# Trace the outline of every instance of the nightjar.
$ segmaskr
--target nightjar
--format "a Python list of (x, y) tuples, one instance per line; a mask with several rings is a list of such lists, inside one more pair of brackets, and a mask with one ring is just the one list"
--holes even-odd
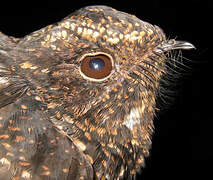
[(57, 23), (48, 26), (19, 39), (0, 34), (0, 172), (2, 180), (77, 180), (84, 179), (91, 180), (95, 179), (104, 180), (134, 179), (135, 175), (144, 164), (144, 158), (148, 156), (151, 143), (151, 136), (153, 132), (153, 119), (156, 108), (156, 97), (159, 92), (159, 83), (167, 74), (167, 69), (172, 67), (167, 65), (169, 53), (177, 49), (193, 49), (193, 45), (187, 42), (173, 39), (166, 39), (165, 35), (160, 28), (143, 21), (132, 15), (104, 6), (89, 6), (79, 10)]

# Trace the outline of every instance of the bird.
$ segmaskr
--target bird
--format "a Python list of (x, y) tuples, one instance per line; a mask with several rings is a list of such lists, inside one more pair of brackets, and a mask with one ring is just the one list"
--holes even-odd
[(192, 44), (186, 41), (166, 38), (165, 34), (160, 27), (141, 20), (133, 15), (119, 11), (107, 6), (98, 5), (84, 7), (74, 12), (59, 22), (49, 25), (22, 38), (16, 38), (0, 33), (0, 171), (2, 180), (117, 180), (125, 179), (130, 180), (136, 178), (136, 174), (143, 168), (151, 147), (154, 126), (153, 121), (156, 111), (156, 101), (159, 91), (160, 83), (168, 74), (168, 65), (170, 53), (177, 50), (187, 50), (195, 48)]

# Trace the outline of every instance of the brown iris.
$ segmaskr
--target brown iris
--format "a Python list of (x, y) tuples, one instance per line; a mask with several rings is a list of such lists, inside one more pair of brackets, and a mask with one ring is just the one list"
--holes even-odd
[(108, 76), (109, 76), (112, 70), (112, 63), (111, 58), (106, 55), (102, 54), (99, 54), (95, 55), (88, 55), (82, 58), (81, 65), (80, 69), (81, 71), (86, 77), (99, 80), (103, 79)]

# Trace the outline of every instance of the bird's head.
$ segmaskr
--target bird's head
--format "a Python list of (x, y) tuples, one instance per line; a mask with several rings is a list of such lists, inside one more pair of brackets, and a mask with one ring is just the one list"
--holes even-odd
[[(128, 149), (130, 153), (140, 147), (138, 151), (142, 149), (143, 154), (148, 154), (147, 150), (151, 143), (150, 136), (153, 127), (152, 120), (155, 112), (156, 96), (158, 89), (160, 80), (166, 72), (166, 67), (167, 55), (171, 50), (180, 49), (190, 49), (194, 46), (188, 42), (166, 39), (165, 35), (159, 27), (150, 24), (139, 19), (132, 15), (118, 11), (109, 7), (101, 6), (90, 6), (79, 10), (69, 16), (60, 22), (56, 24), (48, 26), (21, 39), (14, 43), (12, 50), (7, 52), (14, 58), (7, 61), (11, 74), (15, 74), (18, 72), (19, 79), (24, 80), (28, 88), (27, 93), (34, 95), (36, 101), (42, 101), (45, 105), (44, 112), (50, 116), (52, 121), (58, 129), (72, 136), (73, 133), (76, 138), (82, 137), (80, 141), (79, 145), (84, 151), (86, 146), (85, 141), (85, 137), (89, 141), (96, 139), (99, 144), (103, 147), (107, 146), (117, 151), (121, 157), (124, 151), (119, 148)], [(143, 161), (140, 157), (136, 160)]]

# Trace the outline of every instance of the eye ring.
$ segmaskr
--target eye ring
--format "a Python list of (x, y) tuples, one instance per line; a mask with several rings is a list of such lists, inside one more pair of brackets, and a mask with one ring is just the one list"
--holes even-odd
[(113, 71), (114, 63), (112, 56), (106, 53), (102, 52), (97, 52), (93, 53), (88, 53), (83, 55), (80, 59), (81, 63), (79, 71), (80, 71), (80, 73), (83, 77), (84, 78), (91, 81), (103, 81), (110, 77)]

